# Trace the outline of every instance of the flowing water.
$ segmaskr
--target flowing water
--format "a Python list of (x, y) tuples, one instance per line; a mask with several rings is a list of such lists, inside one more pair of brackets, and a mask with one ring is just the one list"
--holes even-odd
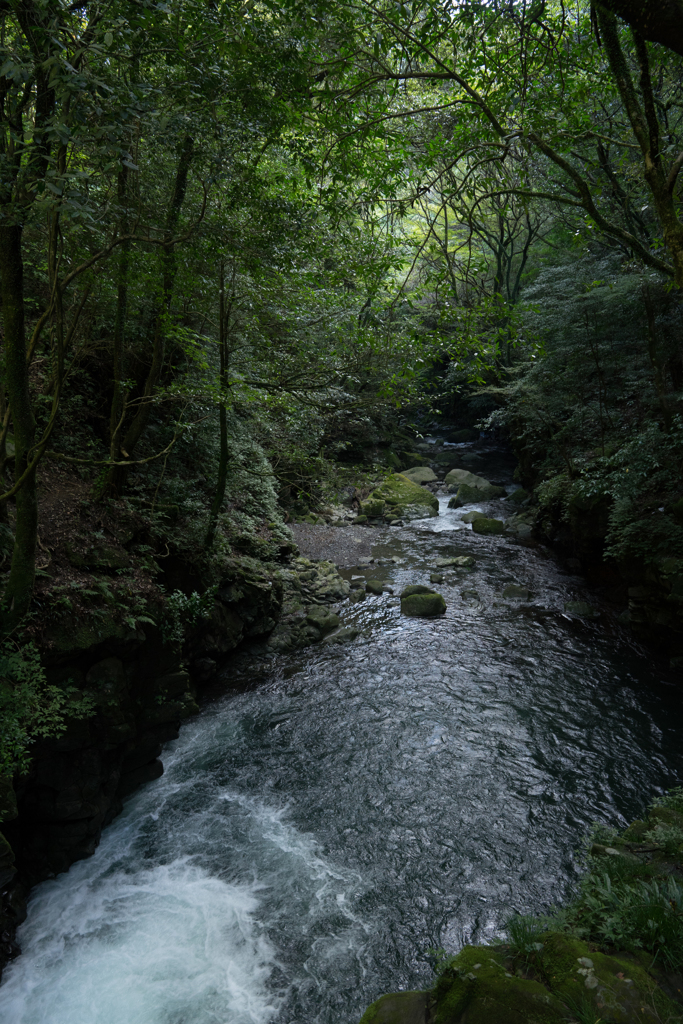
[[(36, 888), (19, 938), (24, 952), (8, 969), (0, 993), (0, 1020), (9, 1024), (356, 1024), (367, 1004), (384, 991), (427, 986), (432, 976), (432, 949), (494, 938), (512, 911), (541, 910), (566, 898), (579, 875), (575, 850), (594, 819), (621, 826), (683, 775), (679, 692), (648, 659), (603, 620), (578, 621), (562, 613), (566, 601), (586, 598), (580, 581), (561, 570), (546, 552), (475, 535), (443, 501), (440, 519), (372, 532), (375, 553), (403, 561), (345, 572), (383, 580), (397, 592), (408, 583), (425, 582), (439, 555), (474, 554), (474, 570), (443, 570), (447, 614), (438, 620), (406, 619), (389, 593), (343, 610), (362, 630), (357, 641), (275, 658), (259, 647), (238, 656), (225, 674), (233, 689), (207, 705), (164, 753), (165, 775), (132, 797), (92, 858)], [(532, 599), (517, 605), (499, 596), (509, 582), (530, 587)], [(488, 510), (503, 514), (505, 506), (490, 502)]]

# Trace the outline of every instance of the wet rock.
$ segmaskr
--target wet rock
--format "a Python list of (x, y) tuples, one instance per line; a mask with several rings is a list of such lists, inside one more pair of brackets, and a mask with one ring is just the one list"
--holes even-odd
[(323, 640), (323, 644), (333, 644), (342, 643), (356, 639), (360, 630), (353, 626), (344, 626), (330, 634)]
[(384, 501), (387, 507), (387, 511), (395, 514), (406, 521), (414, 518), (422, 518), (438, 515), (438, 499), (425, 488), (415, 483), (403, 474), (392, 474), (372, 493), (371, 498)]
[(442, 595), (424, 586), (414, 586), (405, 588), (401, 595), (401, 613), (413, 617), (434, 617), (443, 614), (446, 610), (446, 603)]
[(502, 497), (505, 493), (504, 488), (495, 486), (491, 484), (487, 484), (487, 486), (472, 486), (463, 482), (459, 487), (456, 494), (449, 500), (448, 508), (458, 508), (468, 504), (483, 501), (487, 501)]
[(383, 499), (376, 497), (370, 497), (369, 499), (361, 503), (361, 513), (368, 518), (379, 518), (384, 515), (385, 507), (385, 502)]
[(436, 584), (444, 582), (444, 576), (436, 571), (435, 573), (431, 573), (429, 578), (431, 583), (435, 583)]
[(461, 517), (461, 521), (468, 524), (472, 524), (476, 519), (483, 519), (487, 518), (485, 514), (479, 511), (473, 511), (466, 514)]
[(531, 597), (531, 593), (529, 589), (523, 586), (511, 584), (504, 588), (502, 595), (505, 600), (528, 602)]
[(349, 602), (353, 604), (358, 603), (365, 600), (365, 591), (362, 589), (351, 590), (351, 592), (349, 595)]
[(529, 493), (523, 488), (519, 488), (507, 496), (509, 497), (506, 499), (517, 504), (521, 504), (530, 498)]
[(457, 489), (463, 484), (479, 489), (491, 487), (490, 481), (467, 470), (455, 468), (446, 475), (444, 482), (448, 485), (452, 486)]
[(312, 607), (306, 616), (306, 622), (316, 630), (322, 637), (339, 626), (339, 616), (323, 607)]
[(388, 994), (383, 996), (370, 1006), (362, 1018), (360, 1024), (425, 1024), (429, 993), (420, 991), (410, 991)]
[(435, 565), (440, 568), (452, 567), (463, 568), (472, 568), (476, 563), (474, 557), (470, 556), (454, 556), (452, 557), (441, 557), (436, 559)]
[(504, 524), (501, 520), (485, 518), (478, 518), (472, 521), (473, 532), (483, 535), (498, 535), (503, 533), (504, 529)]
[(564, 611), (570, 614), (578, 617), (591, 618), (596, 618), (600, 617), (600, 612), (596, 610), (593, 606), (586, 602), (578, 601), (564, 603)]
[(362, 525), (367, 524), (368, 520), (367, 516), (363, 514), (356, 516), (354, 523), (357, 525)]
[(438, 478), (434, 472), (428, 467), (416, 467), (416, 468), (405, 470), (402, 474), (415, 483), (422, 484), (436, 482)]
[(377, 580), (368, 580), (366, 583), (366, 592), (375, 595), (381, 595), (383, 592), (384, 586), (382, 582)]

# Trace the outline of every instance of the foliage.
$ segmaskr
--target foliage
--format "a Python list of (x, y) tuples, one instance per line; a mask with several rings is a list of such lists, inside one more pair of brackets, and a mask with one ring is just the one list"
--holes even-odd
[(176, 590), (167, 595), (164, 604), (164, 612), (160, 625), (162, 636), (165, 643), (180, 645), (195, 626), (201, 621), (207, 618), (212, 609), (216, 591), (216, 587), (208, 588), (202, 595), (195, 591), (189, 594)]
[(30, 747), (36, 740), (57, 737), (65, 731), (69, 720), (87, 718), (95, 712), (95, 701), (70, 684), (62, 687), (47, 683), (39, 652), (33, 644), (20, 648), (6, 642), (0, 650), (0, 775), (10, 776), (16, 772), (25, 772), (30, 762)]

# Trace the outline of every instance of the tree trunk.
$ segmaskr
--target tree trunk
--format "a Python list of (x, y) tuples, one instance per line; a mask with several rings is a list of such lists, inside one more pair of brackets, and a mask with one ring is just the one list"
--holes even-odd
[[(219, 432), (220, 444), (219, 465), (216, 489), (210, 512), (209, 522), (205, 539), (205, 545), (208, 549), (213, 545), (217, 524), (218, 516), (224, 500), (227, 481), (227, 475), (229, 458), (227, 424), (227, 412), (225, 402), (221, 401), (219, 412)], [(221, 260), (220, 271), (219, 324), (219, 356), (220, 360), (219, 381), (222, 395), (227, 389), (227, 380), (228, 358), (227, 344), (229, 312), (226, 308), (225, 293), (225, 279), (224, 264)]]
[[(172, 240), (177, 226), (187, 187), (187, 179), (194, 151), (192, 137), (186, 136), (182, 145), (171, 202), (166, 220), (165, 231), (166, 245), (161, 256), (162, 282), (160, 307), (156, 317), (152, 361), (145, 383), (142, 398), (136, 414), (128, 427), (121, 443), (121, 452), (126, 459), (131, 455), (145, 428), (151, 411), (153, 393), (161, 375), (165, 356), (166, 320), (170, 311), (176, 274), (175, 244)], [(127, 477), (127, 466), (113, 466), (109, 478), (109, 487), (115, 494), (122, 495)]]
[[(22, 230), (21, 225), (5, 225), (0, 228), (0, 283), (2, 298), (5, 341), (5, 367), (7, 396), (13, 421), (15, 445), (15, 479), (19, 478), (27, 468), (35, 441), (36, 424), (29, 395), (24, 316)], [(10, 573), (2, 601), (2, 624), (4, 632), (11, 630), (28, 611), (34, 586), (38, 521), (36, 475), (35, 469), (27, 477), (16, 495), (16, 531)]]

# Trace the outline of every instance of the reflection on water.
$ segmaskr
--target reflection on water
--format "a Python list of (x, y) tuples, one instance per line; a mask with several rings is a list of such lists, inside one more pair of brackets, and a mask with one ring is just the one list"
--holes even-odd
[[(573, 851), (593, 819), (620, 824), (639, 813), (654, 794), (678, 781), (683, 765), (677, 734), (682, 723), (677, 694), (639, 652), (599, 623), (574, 622), (561, 613), (565, 602), (582, 596), (580, 581), (563, 573), (545, 553), (474, 535), (447, 509), (439, 519), (376, 532), (376, 554), (389, 563), (347, 573), (383, 580), (397, 592), (407, 583), (427, 582), (437, 556), (473, 553), (474, 570), (443, 570), (448, 613), (439, 621), (401, 619), (397, 598), (387, 593), (342, 610), (362, 628), (357, 642), (274, 659), (259, 648), (238, 657), (227, 674), (240, 689), (207, 707), (166, 754), (165, 776), (136, 795), (106, 834), (97, 855), (37, 889), (20, 938), (25, 954), (9, 968), (0, 995), (0, 1013), (7, 1024), (351, 1024), (380, 992), (430, 983), (429, 949), (493, 937), (510, 911), (544, 908), (565, 898), (578, 874)], [(508, 583), (524, 584), (533, 597), (522, 605), (503, 601), (501, 593)], [(503, 503), (484, 507), (503, 514)]]

